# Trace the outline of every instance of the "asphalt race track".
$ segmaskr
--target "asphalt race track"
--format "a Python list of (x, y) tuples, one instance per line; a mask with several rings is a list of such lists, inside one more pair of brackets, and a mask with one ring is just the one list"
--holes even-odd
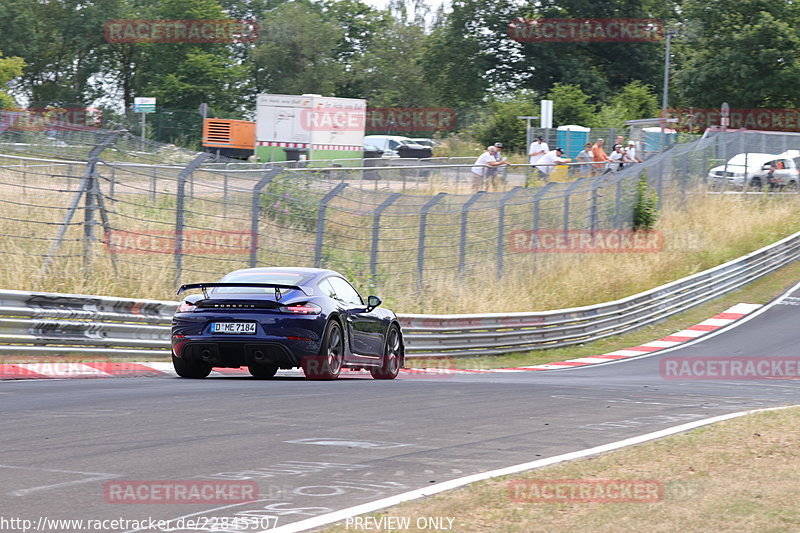
[[(173, 521), (171, 531), (220, 531), (258, 531), (255, 525), (219, 528), (222, 518), (276, 516), (279, 526), (455, 478), (592, 447), (713, 416), (758, 408), (800, 403), (800, 382), (784, 379), (748, 380), (670, 380), (661, 378), (659, 360), (665, 357), (798, 357), (798, 326), (800, 319), (800, 289), (789, 298), (738, 326), (690, 345), (625, 362), (548, 372), (435, 375), (408, 375), (391, 383), (351, 377), (334, 382), (309, 382), (297, 377), (264, 381), (232, 376), (201, 380), (170, 378), (16, 381), (0, 382), (2, 429), (0, 436), (0, 515), (39, 523), (40, 519), (153, 519), (202, 518), (208, 527), (181, 528)], [(205, 482), (210, 480), (258, 483), (258, 501), (230, 504), (221, 497), (208, 503), (117, 503), (109, 492), (111, 483), (131, 480)], [(116, 531), (139, 529), (123, 526)]]

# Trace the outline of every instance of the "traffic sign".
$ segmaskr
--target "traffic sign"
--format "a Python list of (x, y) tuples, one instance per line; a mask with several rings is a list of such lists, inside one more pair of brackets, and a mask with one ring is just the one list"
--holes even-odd
[(156, 110), (156, 97), (134, 97), (134, 112), (141, 113), (154, 113)]

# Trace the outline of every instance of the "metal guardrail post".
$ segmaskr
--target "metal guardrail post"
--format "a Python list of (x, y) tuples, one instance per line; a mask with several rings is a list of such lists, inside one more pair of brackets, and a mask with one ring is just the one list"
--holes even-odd
[(465, 264), (466, 250), (466, 239), (468, 219), (468, 211), (471, 206), (487, 192), (485, 191), (477, 191), (468, 201), (464, 203), (461, 209), (460, 237), (459, 240), (459, 262), (458, 269), (459, 273), (463, 272)]
[(315, 255), (314, 264), (315, 268), (320, 268), (321, 264), (323, 247), (325, 220), (326, 211), (328, 203), (344, 189), (348, 185), (342, 182), (338, 184), (321, 199), (319, 208), (316, 229)]
[(281, 168), (270, 168), (265, 174), (259, 182), (257, 182), (252, 191), (251, 218), (251, 245), (249, 261), (249, 267), (253, 268), (257, 266), (257, 258), (259, 246), (259, 237), (258, 226), (260, 218), (261, 208), (261, 204), (260, 200), (261, 192), (266, 186), (270, 184), (275, 177), (281, 173)]
[(507, 203), (517, 192), (524, 187), (516, 186), (510, 191), (504, 194), (499, 203), (498, 226), (497, 249), (497, 274), (498, 278), (502, 276), (504, 255), (505, 225), (505, 207)]
[(422, 283), (423, 277), (426, 230), (427, 215), (431, 208), (445, 197), (447, 193), (440, 192), (423, 206), (420, 213), (420, 221), (418, 241), (418, 254), (417, 261), (418, 283)]
[(210, 153), (202, 152), (195, 157), (188, 165), (179, 172), (177, 179), (176, 206), (176, 219), (174, 245), (175, 267), (175, 285), (179, 285), (182, 276), (183, 258), (183, 236), (185, 221), (185, 202), (186, 182), (189, 178), (195, 169), (208, 159), (214, 156)]
[(371, 275), (370, 284), (374, 286), (375, 280), (377, 276), (377, 261), (380, 223), (380, 218), (383, 211), (399, 198), (403, 194), (399, 193), (393, 193), (381, 203), (374, 213), (372, 233), (372, 244), (370, 258), (370, 267)]

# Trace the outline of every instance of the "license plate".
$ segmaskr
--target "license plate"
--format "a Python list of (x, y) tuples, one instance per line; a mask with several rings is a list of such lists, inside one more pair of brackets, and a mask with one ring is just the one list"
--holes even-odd
[(220, 334), (256, 334), (256, 322), (218, 322), (211, 324), (211, 333)]

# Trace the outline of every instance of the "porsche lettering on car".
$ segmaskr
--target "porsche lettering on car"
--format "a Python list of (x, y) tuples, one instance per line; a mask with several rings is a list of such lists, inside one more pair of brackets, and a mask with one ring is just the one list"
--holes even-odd
[(173, 317), (172, 330), (172, 359), (177, 375), (186, 378), (205, 378), (213, 367), (247, 367), (255, 378), (272, 378), (278, 370), (300, 367), (308, 379), (337, 379), (344, 368), (368, 370), (375, 379), (395, 379), (404, 363), (404, 347), (402, 331), (396, 315), (390, 310), (380, 307), (382, 302), (377, 296), (369, 296), (365, 301), (356, 289), (339, 273), (326, 269), (265, 267), (239, 270), (230, 273), (217, 282), (187, 284), (180, 287), (178, 294), (194, 290), (202, 292), (186, 296)]

